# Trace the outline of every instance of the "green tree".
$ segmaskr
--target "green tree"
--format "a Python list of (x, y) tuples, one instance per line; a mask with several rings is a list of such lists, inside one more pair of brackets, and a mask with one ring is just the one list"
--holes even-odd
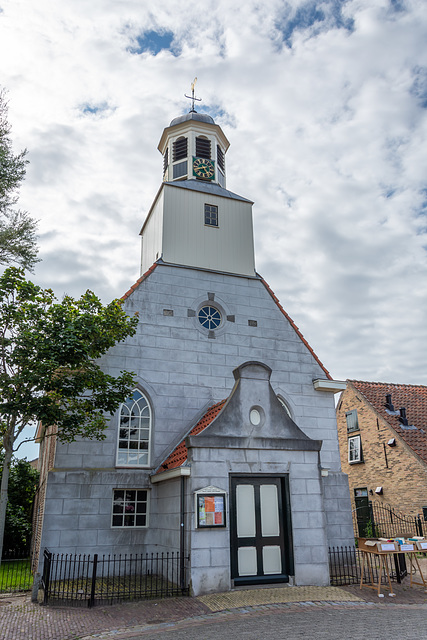
[(13, 153), (10, 135), (10, 125), (8, 121), (8, 109), (4, 88), (0, 92), (0, 264), (14, 264), (26, 269), (31, 269), (38, 260), (37, 256), (38, 250), (36, 242), (36, 223), (27, 212), (14, 208), (18, 200), (20, 186), (26, 174), (26, 155), (28, 151), (24, 150), (17, 154)]
[[(32, 532), (32, 514), (33, 504), (38, 482), (39, 474), (26, 459), (14, 459), (11, 461), (8, 491), (8, 501), (6, 514), (4, 540), (3, 547), (6, 549), (20, 549), (24, 550), (29, 549)], [(0, 465), (3, 467), (4, 455), (0, 453)]]
[(139, 318), (126, 316), (118, 299), (104, 307), (92, 292), (88, 291), (77, 300), (66, 295), (60, 303), (51, 290), (41, 288), (25, 278), (22, 270), (10, 266), (0, 278), (0, 450), (4, 451), (0, 504), (0, 552), (2, 548), (8, 492), (8, 480), (13, 453), (18, 447), (17, 440), (26, 426), (36, 423), (43, 425), (44, 433), (51, 425), (56, 427), (58, 440), (71, 443), (78, 437), (103, 440), (108, 418), (129, 395), (134, 385), (134, 374), (122, 371), (117, 379), (103, 372), (95, 360), (116, 344), (135, 333)]

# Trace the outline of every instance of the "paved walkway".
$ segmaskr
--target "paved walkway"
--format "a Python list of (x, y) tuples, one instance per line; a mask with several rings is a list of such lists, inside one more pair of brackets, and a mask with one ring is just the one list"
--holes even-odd
[(242, 615), (259, 615), (263, 612), (279, 613), (283, 611), (299, 613), (321, 607), (324, 611), (339, 608), (350, 609), (372, 607), (378, 609), (421, 608), (427, 610), (427, 594), (422, 587), (409, 588), (409, 578), (400, 585), (393, 585), (397, 597), (379, 598), (374, 590), (366, 589), (360, 590), (358, 586), (341, 588), (335, 587), (291, 587), (252, 589), (241, 589), (230, 592), (194, 598), (180, 598), (119, 604), (111, 606), (98, 606), (93, 609), (51, 606), (45, 607), (31, 603), (29, 595), (0, 598), (0, 640), (101, 640), (133, 638), (170, 631), (175, 627), (195, 626), (201, 622), (231, 620), (230, 614), (237, 618)]

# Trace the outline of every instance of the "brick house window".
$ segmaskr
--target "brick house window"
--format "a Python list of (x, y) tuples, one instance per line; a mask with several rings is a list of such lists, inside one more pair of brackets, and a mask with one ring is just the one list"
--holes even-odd
[(359, 463), (363, 461), (362, 456), (361, 440), (360, 436), (353, 436), (348, 439), (348, 459), (349, 463)]
[(139, 489), (115, 489), (113, 493), (112, 527), (146, 527), (148, 523), (148, 491)]
[(137, 388), (130, 397), (121, 405), (119, 417), (117, 464), (119, 466), (149, 466), (150, 462), (151, 413), (151, 409), (146, 398)]
[(359, 430), (357, 411), (358, 410), (351, 410), (353, 411), (346, 412), (347, 430), (347, 432), (351, 432)]

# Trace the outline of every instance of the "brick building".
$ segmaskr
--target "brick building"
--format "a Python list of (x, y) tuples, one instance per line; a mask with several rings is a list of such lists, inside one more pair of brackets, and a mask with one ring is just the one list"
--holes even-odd
[(337, 419), (342, 470), (348, 474), (352, 507), (362, 507), (370, 501), (386, 504), (406, 515), (423, 514), (423, 508), (427, 508), (427, 386), (392, 384), (347, 380), (347, 386), (341, 397), (337, 407)]

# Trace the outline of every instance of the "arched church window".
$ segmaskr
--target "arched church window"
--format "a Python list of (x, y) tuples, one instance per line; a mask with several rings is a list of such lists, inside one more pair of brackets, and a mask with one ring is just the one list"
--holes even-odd
[(181, 137), (174, 141), (173, 146), (173, 162), (183, 159), (187, 158), (188, 154), (188, 139), (185, 137)]
[(200, 137), (196, 137), (196, 156), (208, 159), (212, 158), (211, 157), (211, 143), (209, 139), (203, 136), (198, 136)]
[(151, 411), (148, 401), (140, 391), (136, 389), (131, 396), (121, 406), (119, 416), (118, 451), (117, 452), (117, 465), (122, 466), (149, 466), (150, 462)]

